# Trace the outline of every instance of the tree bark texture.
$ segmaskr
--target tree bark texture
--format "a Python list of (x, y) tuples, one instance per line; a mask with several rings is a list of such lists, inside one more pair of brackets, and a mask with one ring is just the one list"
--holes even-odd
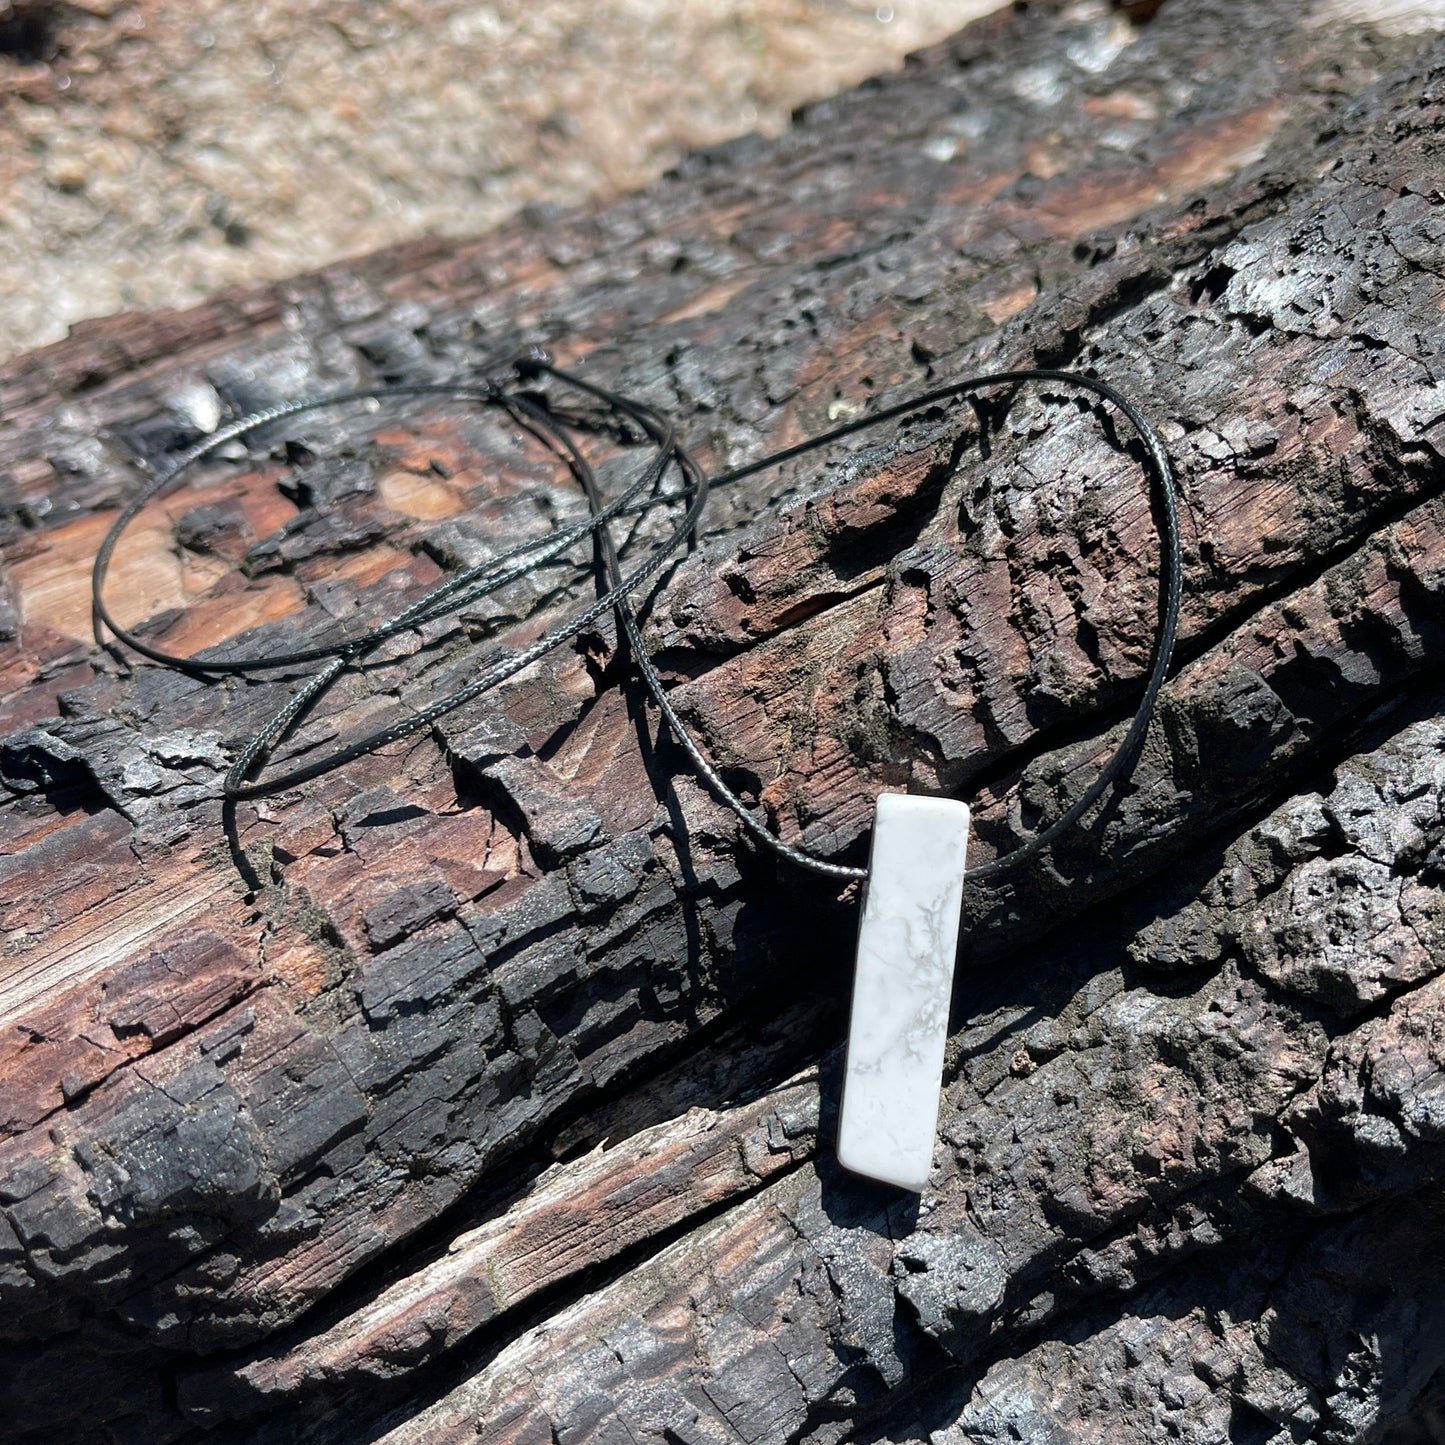
[[(1445, 689), (1445, 500), (1441, 468), (1445, 45), (1312, 20), (1296, 5), (1199, 0), (1124, 10), (1049, 2), (1009, 7), (889, 78), (808, 110), (780, 140), (737, 142), (598, 214), (536, 214), (467, 246), (424, 243), (188, 312), (98, 322), (0, 372), (4, 559), (0, 1229), (8, 1438), (18, 1442), (1069, 1442), (1418, 1440), (1445, 1398)], [(210, 683), (101, 653), (89, 639), (88, 566), (110, 518), (144, 473), (228, 415), (313, 390), (455, 374), (526, 340), (666, 409), (719, 470), (957, 374), (1020, 365), (1086, 368), (1127, 389), (1159, 420), (1182, 475), (1188, 575), (1179, 660), (1132, 778), (1044, 862), (979, 893), (967, 908), (934, 1176), (920, 1201), (839, 1173), (830, 1149), (857, 899), (758, 854), (690, 775), (616, 657), (611, 623), (422, 735), (223, 818), (218, 777), (287, 681)], [(1107, 420), (1059, 389), (954, 408), (719, 490), (699, 544), (647, 606), (645, 626), (680, 707), (731, 780), (756, 790), (783, 836), (857, 862), (880, 788), (945, 791), (973, 798), (981, 859), (1069, 804), (1120, 737), (1149, 661), (1159, 549), (1137, 461), (1111, 445)], [(250, 439), (142, 515), (116, 564), (115, 597), (163, 645), (196, 650), (259, 629), (279, 647), (393, 611), (452, 567), (579, 515), (581, 502), (547, 457), (489, 416), (442, 402), (311, 415)], [(324, 748), (460, 684), (499, 643), (530, 638), (594, 593), (583, 554), (457, 618), (429, 625), (337, 688), (289, 746)]]

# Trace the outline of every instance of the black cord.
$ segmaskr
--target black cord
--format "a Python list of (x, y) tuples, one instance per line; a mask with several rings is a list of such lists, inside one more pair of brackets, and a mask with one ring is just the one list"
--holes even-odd
[[(1160, 621), (1145, 689), (1123, 740), (1084, 793), (1060, 817), (1010, 851), (967, 871), (969, 883), (979, 883), (1044, 851), (1078, 821), (1130, 765), (1148, 727), (1169, 668), (1177, 632), (1182, 592), (1182, 550), (1175, 480), (1166, 449), (1154, 428), (1121, 392), (1104, 382), (1086, 375), (1043, 369), (1027, 369), (971, 377), (891, 406), (712, 478), (713, 487), (727, 484), (913, 412), (997, 386), (1042, 382), (1082, 388), (1110, 402), (1126, 417), (1144, 445), (1148, 471), (1161, 512)], [(726, 783), (678, 716), (644, 646), (630, 605), (624, 600), (617, 605), (618, 620), (645, 683), (699, 777), (719, 801), (729, 808), (756, 842), (793, 864), (830, 877), (852, 881), (867, 880), (866, 868), (838, 864), (784, 841), (769, 829)], [(617, 577), (617, 562), (608, 527), (600, 535), (609, 578)], [(596, 517), (597, 500), (588, 492)]]
[[(357, 757), (428, 727), (442, 716), (486, 693), (578, 634), (659, 573), (692, 536), (708, 498), (708, 476), (677, 440), (672, 424), (647, 407), (555, 368), (543, 353), (533, 351), (511, 366), (518, 379), (544, 372), (601, 401), (642, 428), (657, 447), (652, 461), (609, 505), (593, 508), (588, 519), (511, 549), (447, 579), (401, 613), (377, 627), (335, 643), (298, 650), (218, 658), (188, 657), (153, 647), (119, 624), (104, 601), (104, 585), (116, 546), (128, 526), (148, 502), (174, 485), (190, 468), (228, 442), (278, 419), (350, 402), (402, 396), (445, 395), (503, 408), (519, 423), (540, 436), (596, 496), (591, 467), (565, 427), (534, 403), (493, 381), (482, 386), (443, 384), (368, 388), (288, 403), (244, 416), (184, 452), (132, 499), (116, 518), (99, 548), (92, 574), (93, 625), (98, 643), (105, 644), (104, 627), (119, 641), (152, 661), (194, 674), (239, 674), (326, 661), (246, 743), (224, 779), (223, 796), (236, 800), (280, 791), (327, 773)], [(690, 483), (680, 492), (654, 494), (641, 508), (687, 501), (687, 512), (644, 564), (625, 576), (619, 573), (606, 593), (569, 620), (522, 649), (504, 653), (469, 684), (392, 725), (277, 776), (257, 781), (252, 776), (344, 669), (396, 634), (471, 602), (525, 576), (586, 537), (599, 535), (611, 520), (650, 488), (656, 488), (674, 464)]]
[[(646, 647), (628, 598), (660, 573), (680, 548), (693, 539), (711, 487), (730, 483), (903, 416), (994, 387), (1042, 383), (1085, 389), (1116, 407), (1144, 444), (1146, 469), (1161, 515), (1160, 620), (1145, 688), (1125, 736), (1093, 782), (1063, 814), (1014, 849), (968, 871), (970, 882), (979, 882), (1042, 852), (1078, 821), (1131, 764), (1148, 728), (1173, 655), (1182, 594), (1182, 546), (1174, 475), (1166, 450), (1152, 425), (1119, 390), (1092, 376), (1045, 369), (1024, 369), (967, 378), (889, 407), (709, 479), (677, 437), (673, 424), (654, 409), (560, 369), (535, 349), (514, 361), (510, 371), (520, 381), (545, 374), (601, 402), (642, 429), (657, 448), (651, 463), (611, 502), (604, 502), (594, 471), (558, 413), (494, 380), (480, 385), (446, 384), (378, 387), (289, 403), (243, 417), (184, 452), (123, 508), (101, 545), (93, 571), (92, 596), (96, 640), (104, 645), (104, 626), (116, 639), (157, 663), (204, 675), (259, 671), (326, 661), (244, 746), (225, 779), (224, 794), (230, 800), (276, 792), (324, 774), (367, 752), (427, 727), (442, 716), (489, 691), (575, 636), (610, 609), (645, 685), (698, 776), (759, 845), (803, 868), (845, 881), (865, 880), (866, 869), (835, 863), (782, 840), (730, 789), (679, 717)], [(501, 408), (554, 451), (576, 478), (588, 502), (590, 518), (518, 546), (453, 576), (381, 626), (337, 643), (287, 652), (214, 659), (182, 657), (148, 645), (115, 622), (103, 599), (104, 581), (119, 537), (144, 506), (217, 448), (271, 421), (351, 401), (425, 395), (461, 397)], [(258, 781), (252, 776), (343, 670), (391, 637), (520, 579), (590, 535), (604, 580), (596, 601), (521, 650), (505, 652), (470, 683), (404, 720), (277, 776)], [(644, 564), (624, 575), (611, 527), (614, 519), (686, 500), (687, 512)], [(656, 491), (674, 465), (687, 483), (677, 492)]]

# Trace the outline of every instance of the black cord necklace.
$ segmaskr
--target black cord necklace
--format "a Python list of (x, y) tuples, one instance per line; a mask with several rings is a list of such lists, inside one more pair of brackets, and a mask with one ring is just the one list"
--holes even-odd
[[(1182, 597), (1182, 547), (1175, 479), (1165, 447), (1150, 422), (1117, 388), (1088, 375), (1044, 369), (1023, 369), (971, 377), (926, 392), (711, 478), (678, 440), (674, 424), (653, 408), (558, 368), (545, 353), (535, 349), (512, 362), (508, 377), (478, 383), (385, 386), (299, 400), (242, 417), (180, 455), (121, 510), (98, 551), (91, 584), (95, 628), (157, 663), (204, 675), (237, 674), (324, 663), (243, 746), (222, 785), (227, 799), (251, 797), (295, 786), (422, 728), (498, 686), (612, 611), (630, 660), (697, 775), (758, 845), (795, 865), (846, 882), (866, 882), (838, 1143), (839, 1161), (854, 1171), (914, 1190), (923, 1189), (931, 1166), (966, 862), (970, 810), (963, 801), (888, 793), (878, 797), (869, 868), (838, 863), (780, 839), (727, 783), (679, 717), (642, 637), (630, 599), (693, 540), (711, 490), (911, 414), (995, 388), (1036, 384), (1079, 389), (1114, 407), (1140, 440), (1160, 529), (1159, 616), (1148, 677), (1127, 732), (1092, 782), (1067, 810), (1014, 848), (970, 871), (975, 883), (1038, 855), (1076, 824), (1132, 764), (1152, 718), (1173, 654)], [(459, 572), (377, 627), (336, 643), (283, 652), (214, 659), (186, 658), (151, 646), (117, 623), (103, 600), (106, 576), (119, 538), (143, 507), (224, 444), (271, 422), (349, 401), (446, 395), (501, 409), (556, 454), (582, 488), (590, 516)], [(254, 774), (343, 670), (398, 633), (451, 612), (526, 576), (587, 538), (592, 541), (601, 578), (597, 600), (526, 647), (501, 653), (472, 682), (398, 722), (276, 776), (256, 780)], [(642, 431), (656, 449), (650, 462), (610, 501), (605, 500), (593, 469), (563, 412), (506, 383), (532, 381), (544, 375), (591, 398)], [(645, 562), (625, 573), (611, 528), (618, 518), (681, 502), (687, 510)], [(674, 466), (684, 481), (675, 492), (659, 489)]]

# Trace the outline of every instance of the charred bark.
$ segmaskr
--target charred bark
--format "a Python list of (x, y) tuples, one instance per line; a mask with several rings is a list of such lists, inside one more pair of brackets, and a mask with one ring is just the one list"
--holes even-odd
[[(1445, 499), (1440, 456), (1445, 47), (1238, 0), (1200, 0), (1130, 17), (1090, 5), (1015, 5), (874, 85), (808, 110), (786, 136), (701, 155), (649, 191), (592, 215), (535, 216), (468, 246), (416, 246), (179, 315), (113, 318), (0, 372), (4, 620), (0, 1256), (15, 1441), (1156, 1441), (1362, 1441), (1426, 1427), (1442, 1396), (1445, 1190), (1445, 692)], [(757, 855), (686, 772), (598, 634), (432, 732), (225, 819), (215, 793), (230, 756), (286, 683), (214, 685), (143, 665), (126, 670), (91, 645), (85, 583), (96, 543), (141, 474), (232, 413), (306, 391), (469, 369), (527, 338), (668, 410), (719, 469), (952, 374), (1021, 364), (1089, 368), (1145, 400), (1179, 462), (1189, 525), (1182, 656), (1131, 782), (1045, 864), (984, 895), (966, 921), (935, 1181), (920, 1205), (840, 1174), (829, 1160), (852, 902)], [(861, 450), (729, 486), (645, 618), (680, 705), (730, 775), (757, 788), (784, 835), (856, 860), (879, 787), (969, 792), (986, 852), (1069, 803), (1116, 740), (1149, 658), (1156, 542), (1138, 471), (1093, 412), (1046, 388), (969, 413), (929, 416)], [(247, 634), (297, 640), (393, 610), (452, 564), (549, 527), (581, 506), (544, 456), (460, 405), (318, 415), (240, 448), (147, 514), (118, 562), (117, 593), (153, 636), (182, 649)], [(396, 648), (306, 724), (293, 747), (318, 748), (455, 685), (498, 640), (531, 635), (590, 591), (585, 559)]]

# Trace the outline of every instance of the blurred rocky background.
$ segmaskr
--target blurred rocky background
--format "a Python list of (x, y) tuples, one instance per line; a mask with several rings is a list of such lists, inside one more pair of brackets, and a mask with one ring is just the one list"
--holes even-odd
[(641, 185), (688, 150), (753, 130), (776, 134), (795, 106), (899, 65), (906, 52), (949, 34), (999, 0), (559, 0), (258, 0), (0, 0), (0, 357), (57, 339), (78, 319), (125, 309), (185, 305), (229, 284), (275, 278), (425, 232), (476, 234), (526, 205), (570, 203)]

